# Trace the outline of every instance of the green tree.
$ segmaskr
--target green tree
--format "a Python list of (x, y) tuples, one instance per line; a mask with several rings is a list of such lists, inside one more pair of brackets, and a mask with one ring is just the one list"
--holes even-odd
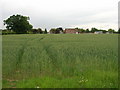
[(55, 29), (55, 28), (50, 30), (50, 33), (54, 34), (58, 34), (64, 31), (63, 30), (60, 26), (59, 28)]
[(87, 30), (84, 32), (89, 33), (90, 32), (89, 29), (85, 29)]
[(100, 29), (100, 30), (97, 31), (102, 31), (104, 33), (108, 32), (105, 30)]
[(78, 27), (74, 28), (78, 30), (79, 28)]
[(52, 28), (50, 31), (51, 34), (55, 34), (56, 33), (56, 29)]
[(47, 29), (45, 28), (44, 34), (47, 34)]
[(39, 28), (37, 29), (38, 33), (42, 34), (43, 32), (41, 28)]
[(32, 29), (31, 32), (32, 30), (33, 34), (37, 34), (38, 33), (37, 29)]
[(8, 19), (4, 20), (4, 25), (6, 25), (6, 27), (8, 30), (12, 30), (17, 33), (20, 34), (22, 34), (26, 33), (30, 30), (31, 30), (33, 26), (30, 24), (29, 24), (28, 20), (30, 20), (30, 18), (25, 16), (19, 15), (13, 15), (14, 16), (10, 16)]
[(113, 33), (116, 32), (112, 29), (108, 29), (108, 30), (109, 33)]
[(39, 29), (32, 29), (33, 34), (42, 34), (43, 32), (41, 28), (37, 28)]
[(95, 28), (91, 28), (91, 32), (94, 33), (96, 31), (97, 31), (99, 30)]
[(86, 31), (82, 28), (77, 30), (81, 33), (84, 33)]
[(64, 31), (63, 30), (60, 26), (59, 28), (56, 29), (56, 34), (58, 34)]

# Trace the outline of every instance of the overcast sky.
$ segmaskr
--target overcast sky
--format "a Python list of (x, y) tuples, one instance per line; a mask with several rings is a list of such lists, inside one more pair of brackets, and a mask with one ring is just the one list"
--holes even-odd
[(3, 15), (1, 16), (0, 17), (0, 28), (4, 28), (3, 24), (3, 20), (14, 14), (19, 14), (27, 16), (31, 17), (30, 18), (30, 22), (33, 26), (35, 28), (40, 28), (44, 29), (46, 28), (49, 30), (51, 28), (61, 27), (66, 28), (73, 28), (77, 27), (82, 28), (88, 28), (95, 27), (101, 29), (107, 29), (112, 28), (117, 30), (118, 26), (118, 1), (120, 0), (2, 0), (2, 1), (0, 0), (0, 15)]

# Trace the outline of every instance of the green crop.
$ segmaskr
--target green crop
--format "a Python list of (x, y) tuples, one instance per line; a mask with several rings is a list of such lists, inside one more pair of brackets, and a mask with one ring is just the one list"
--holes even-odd
[(77, 35), (73, 34), (67, 34), (60, 35), (62, 34), (45, 35), (35, 34), (37, 35), (30, 34), (28, 35), (3, 35), (3, 46), (2, 50), (3, 56), (2, 55), (3, 84), (3, 88), (57, 88), (117, 88), (118, 86), (118, 35), (110, 34), (109, 35), (103, 34), (98, 35), (90, 34), (81, 34)]

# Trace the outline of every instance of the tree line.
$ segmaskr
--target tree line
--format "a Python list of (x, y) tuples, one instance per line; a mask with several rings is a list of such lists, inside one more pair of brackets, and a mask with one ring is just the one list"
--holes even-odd
[[(3, 21), (5, 26), (6, 26), (6, 30), (2, 30), (2, 34), (47, 34), (48, 33), (47, 29), (43, 30), (41, 28), (35, 29), (33, 29), (33, 27), (29, 22), (30, 18), (25, 16), (19, 15), (13, 15), (11, 16), (7, 19)], [(116, 31), (113, 29), (104, 30), (95, 28), (88, 29), (78, 28), (74, 28), (76, 29), (81, 33), (93, 33), (97, 31), (102, 31), (104, 33), (108, 32), (111, 33), (120, 33), (120, 29), (117, 31)], [(54, 34), (65, 33), (65, 29), (64, 31), (62, 27), (57, 27), (59, 28), (54, 28), (50, 29), (50, 31), (49, 32)]]

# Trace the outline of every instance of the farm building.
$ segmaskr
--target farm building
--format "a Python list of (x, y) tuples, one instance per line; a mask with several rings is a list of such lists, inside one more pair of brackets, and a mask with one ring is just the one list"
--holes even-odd
[(95, 31), (94, 34), (103, 34), (103, 32), (101, 31)]
[(68, 34), (79, 34), (79, 31), (76, 29), (65, 29), (65, 33)]

